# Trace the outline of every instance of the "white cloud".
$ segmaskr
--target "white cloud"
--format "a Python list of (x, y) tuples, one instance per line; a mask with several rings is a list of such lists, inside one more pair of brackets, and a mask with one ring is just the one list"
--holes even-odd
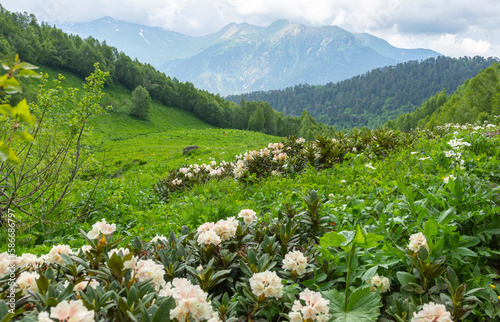
[(429, 0), (255, 0), (144, 0), (140, 1), (124, 0), (108, 0), (104, 1), (86, 0), (0, 0), (7, 10), (24, 11), (36, 14), (39, 19), (55, 22), (72, 21), (87, 21), (107, 16), (122, 20), (156, 26), (192, 35), (201, 35), (216, 31), (230, 22), (246, 22), (265, 26), (278, 19), (285, 19), (314, 26), (321, 25), (336, 25), (353, 32), (367, 32), (380, 36), (397, 46), (430, 48), (445, 54), (454, 56), (473, 55), (500, 56), (499, 48), (500, 40), (500, 20), (497, 15), (500, 10), (500, 0), (445, 0), (441, 1)]

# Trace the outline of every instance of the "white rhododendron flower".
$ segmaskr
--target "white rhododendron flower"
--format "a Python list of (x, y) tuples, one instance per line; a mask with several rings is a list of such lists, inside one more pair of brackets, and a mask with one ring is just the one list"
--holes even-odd
[(228, 218), (224, 220), (219, 220), (215, 225), (214, 231), (220, 236), (222, 242), (231, 239), (229, 238), (234, 238), (236, 234), (236, 231), (239, 225), (239, 223), (235, 218), (234, 216)]
[[(95, 321), (94, 316), (94, 311), (89, 311), (83, 304), (82, 300), (71, 301), (73, 302), (64, 301), (59, 303), (56, 307), (52, 307), (50, 311), (50, 317), (59, 321), (78, 322), (90, 322)], [(41, 312), (38, 316), (38, 321), (53, 321), (47, 319), (47, 312)]]
[(281, 161), (286, 161), (287, 157), (288, 157), (286, 153), (281, 153), (274, 155), (273, 160), (274, 161), (278, 162)]
[(452, 322), (451, 316), (450, 312), (446, 311), (446, 307), (444, 305), (433, 303), (435, 302), (431, 302), (427, 304), (424, 304), (422, 310), (417, 313), (413, 313), (414, 315), (410, 322)]
[(255, 273), (249, 281), (252, 292), (257, 296), (263, 295), (267, 298), (273, 297), (278, 298), (282, 297), (283, 293), (283, 286), (281, 283), (281, 278), (279, 278), (275, 272), (269, 271), (259, 273)]
[(182, 180), (177, 178), (176, 178), (171, 181), (172, 185), (178, 185), (182, 184)]
[(378, 276), (380, 275), (376, 274), (366, 281), (371, 284), (370, 289), (373, 293), (374, 292), (379, 289), (382, 294), (390, 289), (390, 282), (388, 278), (383, 276)]
[(256, 212), (251, 209), (244, 209), (240, 211), (238, 215), (239, 218), (243, 218), (243, 220), (247, 225), (257, 220)]
[(31, 266), (36, 268), (39, 264), (40, 261), (38, 257), (32, 254), (28, 253), (23, 253), (21, 257), (17, 257), (17, 259), (16, 266), (20, 268), (26, 267), (27, 266)]
[(165, 276), (165, 268), (162, 264), (158, 264), (154, 261), (150, 259), (145, 260), (141, 260), (136, 262), (135, 269), (136, 277), (139, 282), (143, 282), (147, 280), (152, 278), (151, 284), (157, 286), (161, 286), (165, 285), (164, 274)]
[(371, 169), (377, 169), (371, 164), (373, 163), (369, 163), (364, 166)]
[(220, 244), (222, 242), (220, 237), (219, 236), (215, 231), (216, 230), (208, 230), (210, 231), (206, 231), (199, 234), (197, 241), (199, 244), (208, 245), (212, 244), (216, 246)]
[(305, 142), (305, 139), (301, 137), (297, 139), (296, 142), (296, 143), (301, 144)]
[(83, 253), (89, 252), (92, 248), (93, 247), (89, 245), (85, 245), (81, 247), (80, 250)]
[(244, 174), (247, 169), (245, 165), (244, 161), (240, 160), (238, 160), (236, 164), (236, 165), (233, 170), (233, 175), (234, 173), (235, 178), (239, 178), (243, 177)]
[(69, 255), (73, 254), (73, 253), (69, 245), (56, 245), (51, 248), (51, 249), (47, 255), (48, 255), (46, 261), (46, 262), (50, 264), (51, 263), (64, 264), (64, 262), (61, 256), (63, 254)]
[[(211, 302), (207, 301), (208, 295), (207, 293), (203, 291), (199, 285), (194, 285), (188, 280), (184, 278), (174, 278), (172, 282), (169, 282), (160, 290), (159, 295), (163, 297), (171, 296), (174, 300), (176, 304), (176, 307), (170, 311), (170, 315), (171, 319), (176, 319), (179, 321), (186, 321), (187, 314), (196, 321), (212, 319), (215, 314), (211, 306)], [(209, 320), (212, 321), (220, 321), (218, 320)]]
[(298, 251), (293, 251), (286, 254), (284, 259), (282, 268), (285, 270), (289, 270), (293, 272), (296, 272), (296, 274), (301, 275), (305, 274), (307, 266), (307, 259), (302, 252)]
[(292, 307), (292, 311), (289, 315), (291, 322), (301, 322), (306, 320), (317, 321), (328, 321), (329, 317), (329, 306), (330, 301), (323, 298), (319, 292), (315, 292), (307, 289), (299, 294), (299, 298), (303, 301), (296, 300)]
[(161, 240), (162, 241), (167, 242), (167, 237), (164, 237), (166, 236), (156, 234), (155, 237), (152, 238), (151, 242), (157, 242)]
[(430, 250), (429, 249), (426, 238), (420, 231), (419, 233), (411, 235), (410, 238), (410, 242), (407, 248), (414, 252), (418, 252), (422, 246), (428, 250)]
[(34, 272), (22, 272), (16, 280), (17, 286), (22, 292), (23, 295), (29, 295), (28, 290), (36, 292), (38, 291), (38, 287), (36, 281), (40, 276), (38, 273)]
[(2, 252), (4, 253), (0, 253), (0, 276), (10, 273), (9, 266), (10, 268), (11, 263), (15, 264), (17, 260), (15, 255), (11, 257), (8, 252)]
[(116, 229), (116, 225), (114, 224), (107, 224), (105, 219), (102, 219), (101, 221), (94, 224), (91, 231), (87, 233), (87, 237), (90, 239), (96, 239), (101, 235), (99, 234), (109, 235), (113, 233)]
[(131, 256), (133, 257), (129, 260), (124, 261), (124, 265), (123, 263), (125, 269), (131, 269), (135, 270), (138, 259), (138, 257), (136, 256)]
[(118, 256), (120, 252), (124, 255), (122, 256), (124, 256), (130, 253), (129, 249), (124, 248), (120, 247), (122, 248), (116, 249), (116, 248), (109, 251), (108, 253), (108, 257), (112, 258), (112, 255), (116, 253)]
[(197, 228), (198, 233), (201, 233), (206, 232), (212, 230), (214, 230), (215, 226), (215, 223), (211, 222), (207, 222), (201, 225)]

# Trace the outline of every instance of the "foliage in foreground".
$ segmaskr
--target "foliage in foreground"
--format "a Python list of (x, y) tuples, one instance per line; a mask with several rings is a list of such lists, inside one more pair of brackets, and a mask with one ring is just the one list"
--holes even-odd
[[(83, 234), (88, 244), (77, 251), (63, 245), (54, 246), (48, 254), (36, 259), (26, 254), (17, 259), (16, 277), (20, 286), (16, 294), (16, 319), (57, 317), (62, 308), (73, 305), (82, 317), (99, 320), (158, 320), (162, 317), (219, 321), (247, 320), (336, 321), (373, 321), (377, 320), (418, 321), (423, 315), (438, 314), (443, 321), (481, 318), (493, 320), (499, 317), (498, 302), (498, 193), (494, 183), (498, 183), (498, 140), (488, 137), (497, 127), (448, 126), (439, 150), (426, 151), (424, 142), (405, 157), (430, 174), (439, 167), (448, 172), (439, 178), (440, 172), (416, 180), (411, 184), (399, 179), (394, 186), (382, 185), (370, 188), (373, 192), (363, 200), (361, 195), (344, 196), (328, 195), (311, 190), (281, 206), (277, 216), (243, 209), (238, 216), (201, 224), (194, 231), (184, 227), (181, 233), (134, 240), (121, 245), (114, 226), (102, 221)], [(350, 160), (362, 180), (362, 169), (375, 175), (382, 162), (366, 163), (364, 154)], [(7, 276), (3, 276), (2, 299), (7, 300)], [(191, 296), (179, 293), (180, 288), (192, 290)], [(198, 304), (191, 309), (184, 303), (188, 300)], [(354, 182), (358, 179), (346, 177), (344, 181)], [(7, 301), (1, 312), (8, 313)], [(9, 262), (3, 257), (3, 270)], [(392, 162), (390, 154), (385, 162)], [(337, 201), (343, 197), (343, 205)]]

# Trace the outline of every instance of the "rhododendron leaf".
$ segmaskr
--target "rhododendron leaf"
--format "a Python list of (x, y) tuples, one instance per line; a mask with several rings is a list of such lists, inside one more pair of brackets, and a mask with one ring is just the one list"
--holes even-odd
[(422, 246), (421, 246), (419, 251), (417, 255), (418, 259), (422, 260), (420, 261), (425, 261), (428, 257), (429, 254), (426, 248)]
[(67, 287), (60, 293), (59, 294), (57, 298), (58, 302), (61, 302), (68, 299), (71, 295), (72, 296), (74, 284), (73, 283), (69, 283)]
[(156, 312), (153, 318), (153, 322), (171, 321), (170, 320), (170, 310), (174, 309), (176, 305), (175, 301), (172, 297), (168, 297), (159, 307)]
[(55, 277), (55, 275), (53, 269), (49, 267), (45, 273), (46, 274), (44, 274), (47, 279), (52, 283), (54, 281)]
[(9, 313), (9, 309), (10, 309), (6, 302), (7, 301), (0, 301), (0, 315), (2, 318), (1, 322), (6, 322), (11, 320), (11, 319), (14, 315), (13, 313)]
[(407, 272), (403, 272), (401, 271), (396, 273), (396, 276), (400, 284), (403, 286), (409, 283), (417, 283), (417, 278), (411, 274)]
[(49, 285), (49, 281), (44, 275), (40, 275), (40, 276), (36, 281), (38, 288), (41, 294), (44, 295), (48, 291)]
[(129, 289), (127, 296), (127, 304), (130, 308), (134, 304), (137, 299), (137, 289), (135, 285)]
[(126, 312), (128, 317), (129, 317), (131, 321), (136, 321), (134, 322), (138, 321), (137, 319), (132, 312), (127, 310)]
[(49, 297), (46, 302), (47, 306), (52, 307), (56, 307), (59, 303), (59, 302), (56, 298), (52, 297)]

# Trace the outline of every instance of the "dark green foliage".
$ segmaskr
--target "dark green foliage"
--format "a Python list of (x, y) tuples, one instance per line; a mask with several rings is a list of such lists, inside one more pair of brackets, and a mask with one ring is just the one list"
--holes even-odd
[(145, 120), (149, 118), (149, 113), (151, 105), (151, 99), (147, 90), (143, 86), (139, 86), (132, 92), (132, 105), (130, 113), (133, 116)]
[(468, 78), (474, 77), (481, 69), (489, 67), (493, 62), (499, 62), (496, 58), (469, 57), (455, 58), (441, 56), (421, 61), (411, 61), (392, 66), (375, 69), (363, 75), (358, 76), (336, 83), (330, 83), (323, 86), (312, 86), (305, 84), (299, 85), (281, 90), (274, 90), (263, 92), (254, 92), (241, 95), (230, 96), (226, 98), (238, 104), (242, 99), (248, 101), (266, 101), (278, 111), (282, 111), (285, 115), (298, 116), (305, 110), (309, 111), (311, 115), (319, 121), (337, 128), (367, 127), (374, 128), (380, 126), (390, 119), (395, 119), (400, 114), (412, 112), (430, 96), (445, 89), (446, 92), (451, 93)]
[(479, 122), (482, 123), (486, 121), (490, 123), (494, 122), (496, 116), (500, 114), (500, 65), (495, 62), (492, 66), (479, 73), (476, 77), (465, 81), (463, 85), (459, 86), (456, 92), (452, 96), (447, 96), (444, 90), (424, 102), (421, 107), (411, 113), (400, 115), (395, 121), (389, 121), (385, 124), (387, 127), (394, 128), (404, 131), (408, 131), (417, 127), (433, 127), (437, 125), (442, 125), (446, 123), (458, 123), (462, 124)]

